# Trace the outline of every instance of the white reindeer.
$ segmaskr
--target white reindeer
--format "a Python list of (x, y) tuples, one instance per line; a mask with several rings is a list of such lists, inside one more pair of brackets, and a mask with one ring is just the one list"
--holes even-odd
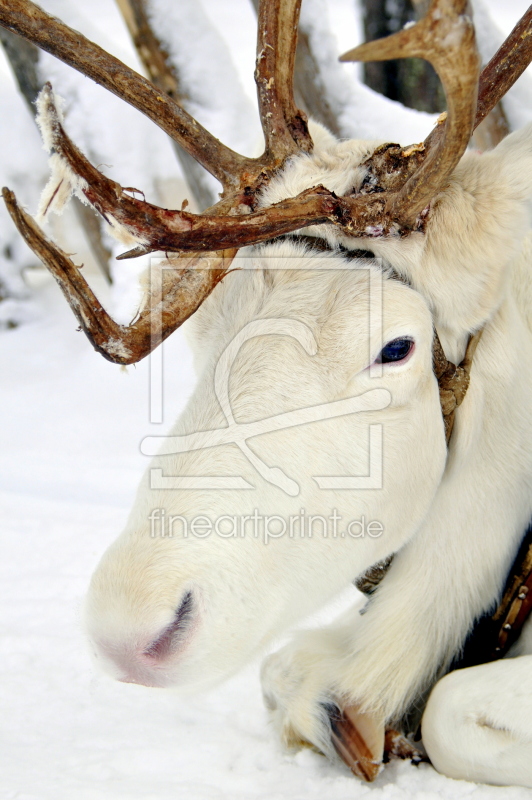
[[(291, 643), (265, 661), (262, 676), (265, 700), (285, 744), (310, 743), (332, 757), (330, 705), (352, 708), (354, 722), (373, 759), (380, 760), (384, 724), (397, 720), (449, 666), (476, 619), (496, 602), (532, 512), (532, 420), (528, 410), (532, 384), (532, 297), (529, 201), (532, 194), (532, 126), (509, 136), (491, 153), (463, 153), (473, 126), (477, 76), (471, 28), (463, 2), (434, 1), (426, 21), (383, 44), (358, 49), (358, 58), (388, 57), (427, 44), (428, 27), (449, 98), (449, 122), (439, 126), (435, 144), (401, 150), (392, 166), (378, 142), (338, 141), (318, 124), (311, 127), (314, 149), (290, 101), (282, 52), (294, 52), (298, 2), (260, 3), (258, 81), (267, 148), (263, 161), (243, 160), (249, 192), (227, 177), (230, 154), (187, 144), (226, 185), (219, 218), (175, 212), (163, 230), (156, 207), (133, 199), (92, 167), (66, 136), (49, 88), (40, 99), (40, 120), (46, 144), (54, 151), (53, 174), (45, 206), (58, 205), (73, 191), (100, 209), (121, 237), (147, 250), (208, 250), (215, 271), (199, 273), (183, 260), (178, 282), (164, 275), (162, 322), (147, 343), (147, 326), (161, 302), (152, 292), (133, 326), (122, 328), (107, 317), (69, 259), (42, 235), (8, 191), (4, 196), (22, 233), (51, 269), (96, 347), (119, 364), (137, 360), (182, 322), (215, 287), (188, 325), (198, 370), (196, 392), (147, 471), (125, 529), (103, 557), (91, 581), (86, 614), (89, 635), (102, 664), (120, 680), (189, 691), (210, 686), (233, 673), (304, 616), (322, 606), (368, 568), (395, 552), (394, 562), (362, 616), (357, 606), (331, 627), (299, 633)], [(435, 767), (450, 776), (494, 783), (532, 785), (532, 665), (529, 628), (522, 637), (519, 657), (449, 674), (437, 683), (423, 716), (423, 742)], [(435, 327), (448, 359), (460, 363), (472, 332), (483, 330), (473, 363), (470, 384), (447, 450), (437, 382), (431, 365)], [(340, 488), (323, 476), (365, 476), (371, 461), (370, 426), (382, 426), (382, 474), (378, 489), (360, 480), (358, 489)], [(1, 2), (0, 21), (42, 45), (37, 30), (16, 22)], [(303, 517), (337, 518), (336, 532), (300, 528)], [(379, 316), (380, 298), (372, 289), (382, 280), (382, 341), (367, 324)], [(345, 532), (348, 522), (362, 519), (379, 525), (356, 536)], [(474, 88), (453, 99), (449, 84), (473, 76)], [(231, 275), (226, 275), (229, 250), (249, 242)], [(68, 43), (69, 29), (44, 15), (40, 21)], [(311, 223), (307, 240), (291, 236), (265, 241)], [(237, 424), (254, 431), (254, 438), (235, 446)], [(215, 488), (220, 477), (247, 483), (251, 488)], [(361, 248), (372, 252), (381, 262), (348, 256)], [(56, 54), (86, 72), (64, 45)], [(144, 95), (142, 110), (149, 114), (151, 95)], [(135, 75), (137, 92), (148, 90)]]

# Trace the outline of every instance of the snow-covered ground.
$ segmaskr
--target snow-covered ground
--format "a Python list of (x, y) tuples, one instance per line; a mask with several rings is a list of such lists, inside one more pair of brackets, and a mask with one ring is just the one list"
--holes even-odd
[[(100, 674), (91, 661), (81, 625), (81, 607), (89, 577), (102, 552), (123, 526), (145, 463), (138, 444), (148, 434), (160, 434), (171, 424), (193, 389), (191, 358), (180, 331), (165, 344), (164, 423), (149, 423), (149, 361), (124, 371), (94, 354), (51, 279), (40, 269), (31, 278), (33, 301), (32, 319), (15, 330), (0, 331), (0, 800), (194, 800), (267, 798), (271, 800), (343, 800), (366, 797), (376, 800), (430, 800), (434, 798), (522, 800), (532, 797), (532, 790), (479, 786), (443, 778), (429, 766), (395, 763), (387, 767), (372, 786), (363, 785), (345, 769), (308, 750), (292, 755), (282, 752), (269, 726), (261, 700), (257, 663), (208, 695), (184, 700), (167, 691), (115, 683)], [(93, 27), (126, 51), (130, 45), (110, 0), (90, 0)], [(244, 0), (238, 31), (238, 66), (245, 91), (249, 91), (254, 47), (241, 32), (253, 22)], [(36, 169), (35, 141), (8, 120), (17, 110), (0, 110), (0, 140), (11, 138), (11, 148), (34, 147), (27, 168)], [(229, 42), (237, 0), (202, 0)], [(492, 0), (500, 13), (500, 25), (509, 27), (528, 2)], [(345, 20), (348, 0), (330, 0), (333, 20)], [(106, 297), (106, 286), (93, 276), (100, 295)], [(10, 90), (6, 70), (0, 72), (7, 94)], [(342, 30), (342, 49), (353, 43)], [(44, 6), (59, 8), (61, 0), (52, 0)]]

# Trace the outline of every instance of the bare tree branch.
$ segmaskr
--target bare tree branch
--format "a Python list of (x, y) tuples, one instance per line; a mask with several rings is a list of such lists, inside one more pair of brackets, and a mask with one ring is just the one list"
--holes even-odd
[(179, 144), (227, 188), (237, 188), (242, 171), (255, 165), (254, 160), (243, 157), (223, 145), (167, 94), (163, 94), (150, 82), (79, 33), (45, 12), (29, 0), (0, 0), (0, 25), (32, 42), (90, 78), (146, 115)]
[[(33, 117), (35, 117), (36, 109), (35, 104), (37, 97), (43, 86), (38, 74), (39, 48), (17, 35), (0, 27), (0, 39), (20, 90)], [(111, 252), (103, 243), (100, 224), (93, 210), (78, 201), (74, 203), (75, 212), (83, 229), (92, 252), (99, 266), (107, 281), (111, 284), (112, 280), (109, 265)]]
[(104, 243), (102, 237), (101, 224), (99, 219), (93, 209), (78, 200), (74, 206), (76, 214), (80, 222), (92, 253), (96, 260), (109, 285), (113, 283), (110, 267), (110, 261), (112, 256), (112, 252)]
[(35, 114), (34, 104), (43, 85), (37, 74), (37, 66), (39, 59), (39, 49), (30, 42), (4, 28), (0, 28), (0, 40), (16, 79), (19, 88), (25, 100), (33, 115)]
[(493, 149), (510, 133), (510, 129), (502, 104), (499, 102), (487, 115), (478, 126), (473, 134), (473, 145), (482, 151)]
[(320, 68), (312, 49), (309, 35), (304, 28), (300, 27), (296, 53), (294, 82), (296, 98), (300, 97), (304, 108), (312, 118), (326, 126), (335, 136), (342, 137), (343, 133), (336, 114), (328, 101), (327, 88), (324, 84), (320, 72)]
[[(116, 0), (134, 43), (137, 51), (150, 79), (160, 91), (164, 92), (181, 106), (186, 99), (177, 74), (166, 52), (154, 32), (149, 20), (146, 8), (146, 0)], [(202, 210), (214, 204), (217, 198), (206, 180), (206, 173), (199, 163), (174, 140), (172, 140), (179, 161), (190, 189), (198, 206)]]

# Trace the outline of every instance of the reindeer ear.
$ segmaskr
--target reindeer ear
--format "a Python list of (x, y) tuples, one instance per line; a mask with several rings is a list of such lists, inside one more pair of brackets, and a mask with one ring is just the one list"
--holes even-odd
[(532, 198), (532, 122), (527, 125), (506, 137), (491, 153), (487, 154), (495, 163), (494, 167), (499, 173), (499, 178), (507, 186), (508, 190), (515, 199), (524, 200)]
[(528, 200), (532, 197), (532, 124), (508, 137), (492, 151), (482, 154), (470, 152), (464, 156), (452, 175), (448, 187), (433, 201), (420, 264), (414, 267), (416, 287), (429, 299), (435, 310), (439, 323), (459, 333), (472, 331), (482, 326), (498, 308), (505, 294), (515, 261), (519, 256), (530, 227)]
[(326, 150), (337, 144), (337, 139), (323, 124), (311, 119), (309, 122), (309, 132), (317, 150)]

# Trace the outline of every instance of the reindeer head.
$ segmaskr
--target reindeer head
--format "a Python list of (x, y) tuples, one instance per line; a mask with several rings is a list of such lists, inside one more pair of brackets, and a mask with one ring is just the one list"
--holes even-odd
[[(136, 199), (93, 167), (67, 136), (50, 86), (44, 89), (38, 105), (44, 142), (52, 152), (52, 177), (43, 201), (43, 212), (59, 207), (73, 192), (93, 206), (132, 249), (124, 257), (162, 250), (173, 254), (132, 325), (120, 327), (105, 312), (71, 260), (42, 234), (7, 189), (3, 195), (21, 234), (51, 270), (93, 346), (110, 360), (124, 365), (140, 360), (196, 311), (189, 332), (197, 357), (199, 380), (194, 396), (166, 442), (144, 442), (145, 453), (157, 453), (142, 483), (125, 531), (105, 554), (92, 580), (87, 607), (88, 628), (97, 651), (119, 679), (154, 685), (204, 686), (231, 673), (282, 629), (321, 604), (373, 564), (396, 551), (414, 536), (439, 487), (447, 455), (438, 384), (433, 369), (435, 324), (454, 360), (462, 356), (469, 335), (480, 328), (495, 310), (504, 290), (497, 267), (513, 258), (527, 229), (524, 202), (529, 193), (529, 170), (513, 154), (528, 158), (528, 136), (520, 134), (483, 158), (464, 154), (472, 132), (530, 59), (517, 46), (529, 17), (514, 31), (512, 64), (499, 53), (483, 75), (477, 107), (478, 58), (465, 0), (434, 0), (426, 19), (384, 41), (364, 45), (344, 57), (363, 60), (422, 55), (434, 64), (445, 86), (449, 110), (423, 144), (408, 147), (372, 142), (338, 142), (320, 126), (310, 129), (291, 95), (299, 0), (260, 0), (256, 82), (266, 146), (261, 159), (244, 158), (224, 147), (167, 95), (29, 2), (1, 0), (0, 23), (41, 45), (144, 111), (222, 182), (222, 201), (201, 215), (163, 209)], [(307, 227), (309, 236), (291, 235)]]

